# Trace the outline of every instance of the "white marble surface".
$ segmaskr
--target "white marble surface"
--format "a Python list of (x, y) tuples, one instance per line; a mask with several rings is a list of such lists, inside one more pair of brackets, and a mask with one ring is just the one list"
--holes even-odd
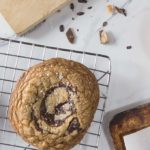
[[(150, 98), (150, 38), (150, 0), (144, 0), (143, 1), (137, 0), (130, 0), (125, 7), (127, 10), (128, 14), (127, 18), (119, 14), (116, 15), (109, 20), (110, 16), (106, 10), (106, 5), (109, 3), (104, 0), (89, 0), (89, 4), (80, 4), (80, 5), (75, 2), (75, 10), (73, 13), (67, 6), (63, 9), (62, 9), (61, 13), (57, 13), (51, 17), (44, 23), (31, 32), (22, 37), (23, 40), (54, 46), (92, 52), (103, 54), (110, 56), (112, 63), (112, 73), (111, 84), (109, 92), (109, 99), (107, 103), (107, 112), (113, 111), (118, 112), (116, 110), (119, 108), (127, 109), (131, 104), (135, 105), (143, 103), (146, 101), (150, 102), (149, 98)], [(68, 42), (64, 33), (60, 33), (58, 29), (60, 24), (64, 24), (66, 28), (70, 27), (77, 28), (81, 31), (76, 32), (78, 38), (76, 44), (73, 45)], [(105, 29), (111, 33), (111, 43), (107, 45), (101, 45), (99, 41), (98, 30), (103, 22), (109, 18), (108, 25)], [(100, 150), (110, 150), (110, 144), (104, 134), (102, 137), (101, 143)], [(110, 0), (110, 2), (118, 6), (123, 6), (128, 0)], [(76, 12), (84, 11), (86, 15), (80, 16), (76, 16)], [(133, 48), (129, 50), (125, 48), (130, 44)], [(87, 10), (87, 6), (93, 6), (93, 9)], [(4, 32), (0, 32), (0, 36), (5, 36)], [(75, 21), (70, 20), (73, 17), (75, 17)], [(0, 30), (4, 30), (4, 28)], [(133, 143), (133, 145), (137, 143)]]

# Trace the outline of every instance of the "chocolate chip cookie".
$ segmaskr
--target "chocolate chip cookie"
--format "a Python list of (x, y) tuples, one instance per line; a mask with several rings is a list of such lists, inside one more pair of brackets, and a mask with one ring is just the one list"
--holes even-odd
[(90, 72), (88, 68), (81, 64), (73, 61), (60, 58), (53, 58), (32, 67), (22, 75), (15, 88), (11, 96), (10, 102), (9, 113), (9, 118), (12, 125), (18, 134), (26, 141), (39, 149), (44, 150), (68, 150), (80, 142), (90, 125), (93, 119), (99, 100), (99, 89), (97, 81), (95, 77), (92, 72)]

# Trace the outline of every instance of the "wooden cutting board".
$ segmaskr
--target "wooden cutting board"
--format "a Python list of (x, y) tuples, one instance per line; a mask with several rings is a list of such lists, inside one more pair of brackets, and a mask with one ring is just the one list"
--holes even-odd
[(0, 0), (0, 12), (12, 28), (16, 33), (20, 35), (26, 32), (31, 29), (36, 25), (41, 22), (45, 19), (51, 14), (53, 13), (68, 2), (71, 0)]

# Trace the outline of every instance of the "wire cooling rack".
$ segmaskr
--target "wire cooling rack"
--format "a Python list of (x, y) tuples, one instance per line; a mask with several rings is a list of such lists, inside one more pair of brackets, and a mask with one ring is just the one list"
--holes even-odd
[(101, 128), (103, 120), (103, 116), (105, 111), (105, 107), (110, 80), (111, 70), (111, 62), (109, 57), (103, 55), (85, 52), (81, 52), (74, 50), (65, 49), (47, 46), (15, 40), (0, 38), (0, 150), (36, 150), (36, 149), (22, 140), (19, 135), (17, 135), (10, 125), (7, 115), (9, 105), (9, 101), (10, 95), (14, 87), (16, 82), (21, 74), (31, 66), (40, 62), (46, 59), (57, 57), (62, 57), (68, 59), (74, 60), (84, 64), (94, 73), (97, 78), (100, 88), (101, 97), (100, 98), (100, 102), (98, 107), (93, 121), (90, 128), (83, 139), (80, 144), (76, 146), (73, 150), (99, 150), (99, 145), (101, 138)]

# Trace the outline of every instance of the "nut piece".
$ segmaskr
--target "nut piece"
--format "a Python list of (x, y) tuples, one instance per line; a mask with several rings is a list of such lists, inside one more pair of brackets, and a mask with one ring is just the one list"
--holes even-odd
[(66, 31), (66, 35), (70, 43), (73, 43), (71, 44), (75, 43), (75, 36), (74, 32), (72, 28), (69, 28), (67, 32)]
[(100, 34), (100, 38), (101, 44), (105, 44), (109, 42), (109, 40), (108, 33), (102, 30), (98, 33)]
[(107, 5), (107, 10), (110, 14), (119, 13), (125, 15), (123, 16), (127, 16), (127, 12), (124, 8), (120, 8), (111, 4)]
[(107, 4), (107, 11), (112, 14), (116, 11), (115, 10), (114, 5), (109, 4), (108, 6)]

